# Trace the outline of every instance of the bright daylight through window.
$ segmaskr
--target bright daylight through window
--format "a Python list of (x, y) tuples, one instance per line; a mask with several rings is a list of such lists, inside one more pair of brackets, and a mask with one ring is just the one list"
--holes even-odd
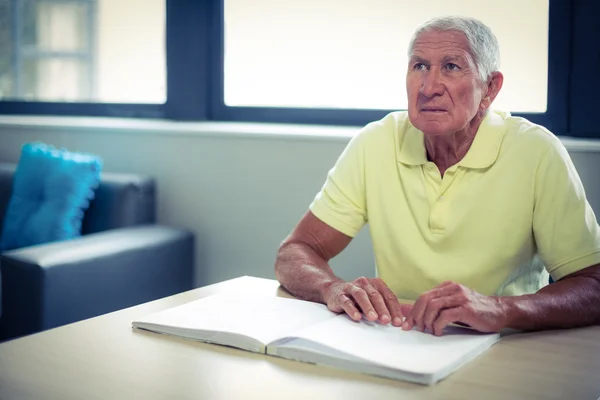
[(163, 103), (166, 99), (165, 18), (165, 0), (0, 0), (0, 100), (50, 101), (61, 102), (146, 103)]
[(505, 77), (504, 86), (494, 104), (494, 108), (516, 112), (545, 112), (547, 105), (549, 0), (504, 0), (492, 8), (487, 0), (429, 0), (426, 6), (413, 7), (413, 0), (225, 0), (225, 103), (229, 106), (343, 108), (358, 109), (405, 109), (407, 104), (405, 85), (408, 41), (416, 27), (432, 17), (449, 14), (472, 16), (485, 22), (497, 36), (501, 49), (501, 70)]

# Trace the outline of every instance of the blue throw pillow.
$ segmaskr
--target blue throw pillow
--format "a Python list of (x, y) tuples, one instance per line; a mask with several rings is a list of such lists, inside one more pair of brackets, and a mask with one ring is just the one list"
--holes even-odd
[(81, 226), (84, 213), (99, 183), (102, 161), (98, 156), (71, 152), (41, 143), (28, 143), (23, 146), (20, 159), (13, 178), (13, 189), (5, 217), (0, 247), (1, 251), (74, 238), (81, 235)]

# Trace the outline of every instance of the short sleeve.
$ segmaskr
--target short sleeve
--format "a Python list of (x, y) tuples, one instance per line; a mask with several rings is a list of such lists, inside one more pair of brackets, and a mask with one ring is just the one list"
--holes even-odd
[(582, 183), (567, 151), (557, 138), (551, 144), (542, 157), (536, 173), (534, 214), (533, 223), (534, 233), (539, 255), (544, 262), (548, 271), (554, 280), (558, 280), (572, 273), (593, 265), (600, 263), (600, 231), (593, 211), (587, 201)]
[(366, 130), (362, 130), (351, 140), (336, 162), (334, 166), (329, 172), (322, 188), (316, 196), (310, 206), (311, 212), (319, 219), (335, 229), (353, 238), (367, 222), (365, 179)]

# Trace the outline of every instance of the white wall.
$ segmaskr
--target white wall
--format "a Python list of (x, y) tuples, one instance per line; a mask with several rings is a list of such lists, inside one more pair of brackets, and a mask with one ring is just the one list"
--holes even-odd
[[(196, 233), (197, 254), (196, 285), (202, 285), (242, 275), (249, 275), (274, 278), (273, 266), (278, 245), (295, 225), (324, 181), (326, 174), (347, 142), (349, 137), (315, 138), (284, 135), (246, 135), (158, 132), (152, 133), (120, 129), (46, 128), (42, 127), (20, 128), (3, 126), (0, 121), (0, 161), (18, 162), (21, 146), (26, 142), (38, 140), (71, 150), (97, 153), (104, 159), (106, 171), (143, 173), (156, 177), (158, 184), (158, 219), (161, 223), (187, 227)], [(364, 230), (333, 264), (344, 278), (374, 274), (374, 264), (368, 232)]]
[[(198, 123), (194, 124), (163, 122), (109, 121), (100, 119), (0, 117), (0, 161), (18, 162), (21, 146), (26, 142), (37, 140), (74, 150), (97, 153), (104, 159), (106, 171), (142, 173), (156, 177), (158, 184), (158, 218), (161, 223), (186, 227), (195, 232), (197, 249), (196, 284), (203, 285), (242, 275), (250, 275), (274, 278), (273, 265), (278, 245), (297, 222), (324, 181), (327, 172), (357, 128), (318, 128), (278, 125)], [(593, 141), (580, 141), (565, 139), (565, 143), (569, 149), (586, 187), (588, 197), (598, 216), (600, 212), (600, 180), (596, 172), (600, 169), (600, 143)], [(368, 231), (364, 229), (345, 252), (333, 260), (334, 269), (345, 279), (363, 275), (374, 276), (374, 264)], [(24, 126), (32, 121), (36, 121), (35, 125)]]

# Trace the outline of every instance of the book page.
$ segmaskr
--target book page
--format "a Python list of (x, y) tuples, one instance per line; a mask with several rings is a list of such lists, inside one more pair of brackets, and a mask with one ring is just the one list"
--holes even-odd
[(357, 323), (345, 315), (340, 315), (335, 318), (328, 320), (295, 333), (294, 337), (301, 341), (291, 340), (282, 345), (299, 346), (304, 347), (310, 350), (310, 342), (318, 343), (336, 351), (350, 355), (349, 359), (358, 358), (381, 366), (414, 373), (431, 374), (447, 369), (453, 369), (474, 355), (480, 353), (482, 348), (490, 347), (499, 338), (499, 334), (483, 334), (472, 330), (456, 327), (447, 327), (443, 336), (438, 337), (428, 333), (423, 333), (416, 330), (404, 331), (400, 328), (389, 325), (385, 326), (363, 320)]
[[(149, 324), (154, 325), (152, 330), (160, 331), (160, 327), (168, 327), (168, 333), (174, 334), (174, 329), (190, 331), (203, 332), (201, 336), (194, 334), (196, 339), (209, 339), (205, 332), (231, 333), (246, 336), (258, 341), (265, 345), (278, 338), (283, 337), (294, 331), (336, 316), (324, 305), (305, 301), (269, 296), (261, 296), (245, 294), (217, 294), (166, 310), (151, 315), (133, 322), (133, 326), (145, 328)], [(233, 346), (237, 343), (226, 343)]]

